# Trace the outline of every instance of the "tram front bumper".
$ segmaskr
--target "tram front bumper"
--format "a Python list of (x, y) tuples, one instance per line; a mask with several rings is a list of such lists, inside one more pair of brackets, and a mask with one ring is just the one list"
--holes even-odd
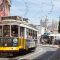
[(19, 52), (19, 49), (22, 49), (22, 47), (0, 47), (0, 52)]

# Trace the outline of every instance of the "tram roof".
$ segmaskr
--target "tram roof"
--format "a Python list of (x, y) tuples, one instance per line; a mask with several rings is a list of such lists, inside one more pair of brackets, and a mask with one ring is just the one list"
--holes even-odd
[(28, 22), (28, 18), (24, 18), (20, 16), (4, 16), (0, 18), (2, 19), (0, 20), (17, 20), (24, 21)]
[(17, 20), (21, 20), (22, 22), (22, 17), (18, 16), (5, 16), (1, 17), (1, 20), (8, 20), (12, 19)]
[(11, 25), (13, 22), (13, 26), (14, 24), (19, 25), (23, 27), (27, 27), (25, 28), (31, 29), (37, 31), (37, 29), (29, 24), (29, 23), (24, 20), (24, 22), (22, 18), (23, 17), (15, 16), (8, 16), (4, 17), (1, 17), (2, 22), (5, 24), (6, 21), (8, 25), (10, 21)]
[(28, 18), (23, 18), (19, 16), (5, 16), (4, 18), (4, 16), (0, 18), (0, 23), (4, 23), (2, 24), (7, 23), (20, 23), (18, 24), (23, 23), (28, 23)]
[(39, 31), (37, 29), (27, 25), (21, 24), (20, 25), (20, 26), (25, 27), (29, 29), (31, 29), (37, 31)]

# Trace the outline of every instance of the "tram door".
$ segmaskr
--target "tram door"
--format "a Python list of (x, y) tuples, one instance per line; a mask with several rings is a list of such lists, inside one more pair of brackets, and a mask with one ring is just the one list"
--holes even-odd
[(24, 27), (20, 27), (20, 35), (21, 39), (20, 37), (21, 41), (21, 44), (24, 48)]

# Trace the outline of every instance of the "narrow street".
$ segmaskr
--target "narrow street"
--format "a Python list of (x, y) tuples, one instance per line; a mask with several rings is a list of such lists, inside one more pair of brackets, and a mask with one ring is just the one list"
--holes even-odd
[[(45, 0), (47, 1), (43, 0), (0, 0), (0, 60), (60, 60), (60, 0)], [(35, 50), (33, 50), (34, 48)], [(36, 49), (35, 48), (36, 46)]]
[[(40, 60), (41, 57), (45, 59), (48, 57), (50, 57), (57, 49), (57, 48), (50, 46), (45, 46), (39, 45), (41, 46), (38, 46), (35, 52), (29, 54), (24, 56), (21, 58), (17, 57), (17, 59), (31, 59), (29, 60), (33, 59), (36, 60)], [(43, 56), (44, 54), (44, 58)], [(42, 60), (43, 60), (43, 59), (42, 58)]]
[(31, 52), (26, 54), (27, 55), (22, 55), (21, 57), (21, 55), (16, 57), (8, 58), (0, 58), (0, 60), (20, 60), (25, 59), (32, 60), (30, 59), (37, 60), (48, 60), (55, 52), (58, 48), (53, 46), (45, 45), (40, 45), (36, 48), (35, 52)]

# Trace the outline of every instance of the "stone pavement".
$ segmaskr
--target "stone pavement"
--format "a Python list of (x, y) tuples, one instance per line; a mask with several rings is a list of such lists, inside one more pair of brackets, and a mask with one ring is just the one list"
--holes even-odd
[(59, 45), (55, 45), (45, 44), (39, 44), (39, 46), (47, 47), (56, 48), (58, 49), (55, 51), (47, 51), (44, 55), (43, 53), (42, 57), (39, 57), (34, 60), (36, 60), (40, 59), (41, 60), (60, 60), (60, 49)]
[(60, 47), (50, 58), (49, 60), (60, 60)]

